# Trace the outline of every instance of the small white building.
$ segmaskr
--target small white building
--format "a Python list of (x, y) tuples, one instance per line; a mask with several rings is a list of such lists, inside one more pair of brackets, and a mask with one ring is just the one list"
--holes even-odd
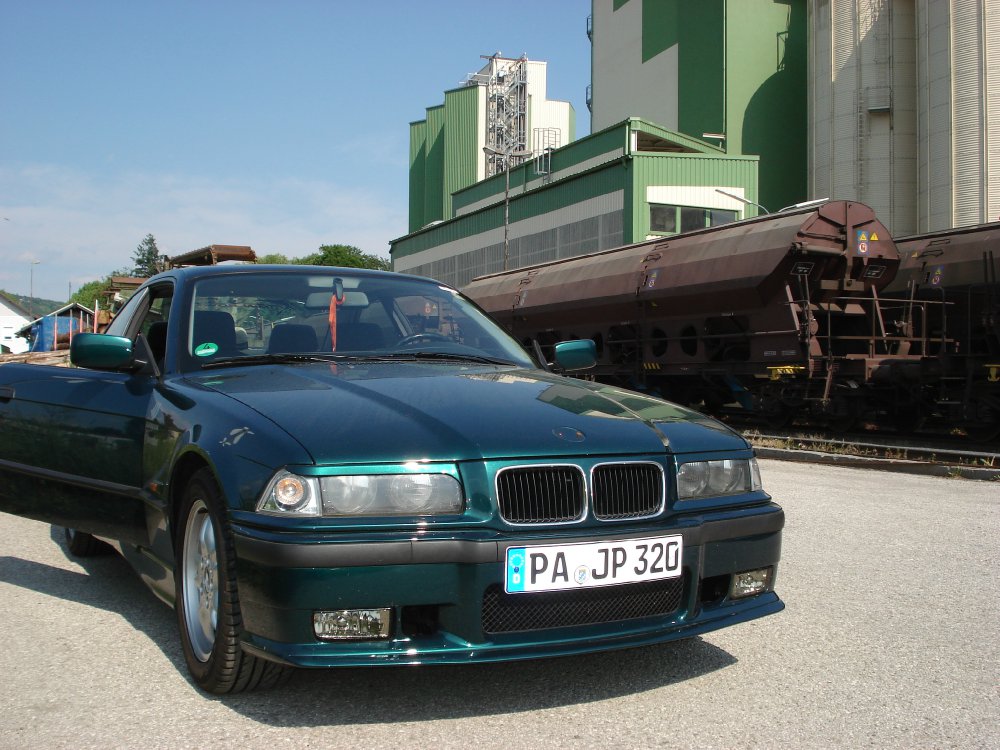
[(5, 295), (0, 294), (0, 344), (4, 352), (21, 353), (28, 351), (29, 343), (26, 339), (18, 336), (17, 332), (24, 328), (32, 319), (31, 314), (16, 302)]

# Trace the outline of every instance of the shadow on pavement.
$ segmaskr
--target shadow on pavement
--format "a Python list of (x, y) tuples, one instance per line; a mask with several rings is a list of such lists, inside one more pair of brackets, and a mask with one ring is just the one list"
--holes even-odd
[(414, 722), (512, 714), (608, 700), (673, 685), (736, 664), (733, 655), (697, 637), (683, 641), (615, 652), (500, 664), (297, 671), (288, 685), (275, 691), (220, 698), (227, 707), (255, 721), (278, 727), (295, 727)]
[[(213, 696), (197, 691), (191, 695), (197, 700), (214, 700), (254, 721), (277, 727), (292, 727), (411, 722), (509, 714), (608, 700), (673, 685), (736, 664), (734, 656), (696, 636), (682, 641), (628, 650), (541, 660), (495, 664), (450, 666), (354, 668), (334, 670), (298, 670), (287, 685), (275, 690), (231, 696)], [(178, 672), (178, 679), (192, 684), (185, 667), (173, 612), (148, 590), (127, 562), (119, 554), (77, 559), (66, 551), (61, 529), (53, 528), (52, 538), (85, 574), (14, 557), (0, 557), (0, 581), (58, 598), (117, 613), (156, 644)]]
[(116, 553), (82, 558), (71, 555), (66, 548), (63, 528), (52, 526), (49, 537), (74, 564), (78, 565), (86, 572), (79, 572), (16, 557), (0, 556), (0, 581), (56, 598), (83, 604), (120, 615), (134, 628), (148, 637), (164, 654), (173, 666), (186, 676), (186, 668), (178, 637), (176, 623), (172, 610), (157, 598), (143, 583), (134, 570), (122, 556)]

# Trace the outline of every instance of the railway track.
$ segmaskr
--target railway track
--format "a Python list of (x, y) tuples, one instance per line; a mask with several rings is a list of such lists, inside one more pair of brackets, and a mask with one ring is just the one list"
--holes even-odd
[(809, 462), (835, 463), (882, 470), (994, 481), (1000, 481), (1000, 455), (995, 446), (969, 445), (966, 439), (951, 439), (947, 436), (913, 438), (876, 435), (865, 433), (833, 436), (797, 431), (773, 431), (761, 432), (751, 429), (742, 432), (753, 443), (760, 457)]

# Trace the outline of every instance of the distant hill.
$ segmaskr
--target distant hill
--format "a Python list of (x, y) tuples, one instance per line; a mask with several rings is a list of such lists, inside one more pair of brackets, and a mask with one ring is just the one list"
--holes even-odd
[(0, 290), (0, 294), (4, 295), (14, 301), (26, 310), (32, 312), (36, 317), (40, 317), (60, 308), (67, 304), (64, 302), (56, 301), (16, 294)]

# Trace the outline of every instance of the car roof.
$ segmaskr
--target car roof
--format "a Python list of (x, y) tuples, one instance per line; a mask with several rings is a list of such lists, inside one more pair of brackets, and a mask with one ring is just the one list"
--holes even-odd
[(173, 278), (178, 280), (191, 281), (202, 278), (255, 273), (299, 273), (306, 272), (310, 274), (364, 276), (375, 278), (402, 278), (430, 283), (440, 286), (447, 286), (436, 280), (420, 276), (380, 270), (344, 267), (291, 264), (270, 264), (232, 263), (206, 266), (190, 266), (171, 269), (150, 278), (144, 285), (145, 286), (167, 278)]

